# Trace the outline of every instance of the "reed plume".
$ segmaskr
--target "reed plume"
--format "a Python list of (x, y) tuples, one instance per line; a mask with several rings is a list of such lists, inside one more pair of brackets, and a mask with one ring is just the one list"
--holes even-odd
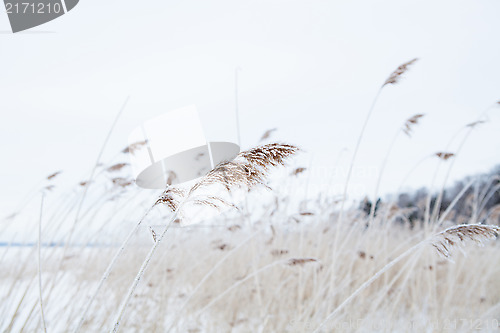
[[(344, 207), (347, 195), (347, 192), (353, 168), (358, 152), (362, 139), (370, 118), (380, 95), (384, 87), (389, 84), (396, 84), (401, 76), (407, 71), (409, 66), (419, 59), (415, 58), (399, 66), (386, 80), (379, 89), (374, 99), (363, 124), (360, 135), (359, 136), (353, 153), (346, 178), (341, 202), (340, 213), (338, 214), (337, 225), (340, 225), (343, 217), (344, 211)], [(336, 238), (335, 243), (339, 240)], [(369, 216), (373, 216), (371, 212)], [(335, 238), (338, 234), (337, 232)], [(370, 217), (371, 221), (372, 217)]]
[(160, 196), (157, 200), (154, 205), (163, 204), (164, 204), (172, 211), (176, 211), (179, 205), (180, 199), (184, 197), (186, 193), (183, 189), (178, 188), (169, 186)]
[(150, 225), (149, 228), (149, 229), (152, 235), (153, 241), (155, 244), (157, 240), (157, 235), (156, 233)]
[(471, 224), (469, 225), (459, 225), (451, 227), (441, 232), (433, 237), (431, 244), (435, 247), (439, 254), (446, 258), (451, 256), (453, 248), (457, 247), (461, 249), (467, 241), (473, 241), (478, 245), (482, 246), (484, 241), (494, 239), (497, 237), (500, 231), (500, 227), (492, 225)]
[(58, 175), (62, 173), (62, 171), (58, 171), (51, 174), (52, 175), (47, 176), (47, 180), (50, 180), (54, 178)]
[(389, 84), (395, 84), (399, 82), (399, 80), (404, 73), (408, 70), (409, 66), (416, 62), (419, 58), (415, 58), (399, 66), (386, 80), (382, 86), (383, 87)]
[(413, 125), (417, 125), (419, 121), (419, 119), (423, 117), (425, 115), (423, 114), (416, 114), (405, 121), (403, 128), (403, 132), (410, 137), (413, 129)]
[(292, 258), (288, 260), (287, 264), (291, 266), (296, 266), (300, 265), (301, 266), (307, 263), (313, 262), (317, 262), (318, 260), (314, 258)]
[(131, 144), (122, 150), (122, 153), (126, 154), (129, 153), (133, 154), (136, 151), (142, 148), (142, 146), (146, 145), (147, 144), (147, 140), (143, 140), (145, 141), (139, 141)]
[(262, 136), (260, 140), (261, 141), (263, 141), (269, 138), (273, 132), (277, 130), (277, 128), (272, 128), (274, 129), (270, 129), (265, 132)]
[(291, 175), (296, 176), (300, 174), (301, 173), (302, 173), (308, 169), (304, 167), (299, 167), (297, 168), (293, 171), (292, 171)]
[(166, 203), (169, 208), (176, 207), (170, 220), (160, 234), (154, 234), (154, 244), (142, 264), (119, 309), (113, 327), (112, 332), (117, 332), (119, 328), (121, 320), (126, 308), (153, 256), (172, 223), (177, 220), (183, 205), (190, 200), (195, 200), (195, 203), (201, 204), (212, 207), (217, 207), (222, 202), (226, 203), (223, 199), (215, 196), (204, 196), (196, 195), (198, 190), (213, 184), (222, 184), (229, 191), (234, 187), (246, 186), (249, 190), (259, 184), (265, 185), (264, 181), (268, 175), (271, 167), (281, 166), (285, 164), (285, 160), (296, 153), (299, 149), (292, 145), (276, 143), (272, 143), (254, 148), (239, 153), (233, 161), (223, 162), (219, 164), (192, 187), (184, 198), (180, 199), (177, 203), (168, 195), (174, 195), (175, 189), (168, 194), (168, 190), (161, 195), (162, 200), (156, 201), (153, 207), (160, 203)]
[(128, 163), (117, 163), (107, 168), (107, 171), (110, 172), (115, 172), (120, 170), (124, 167), (128, 165)]
[(120, 187), (126, 187), (133, 184), (133, 180), (128, 179), (121, 177), (117, 177), (112, 179), (113, 184)]
[(299, 149), (292, 145), (276, 143), (273, 143), (264, 145), (239, 153), (233, 161), (226, 161), (220, 163), (186, 192), (178, 188), (172, 187), (167, 188), (156, 202), (155, 205), (162, 203), (166, 205), (172, 211), (177, 211), (180, 201), (189, 202), (215, 208), (219, 208), (223, 206), (237, 207), (235, 205), (217, 196), (200, 194), (198, 191), (211, 185), (217, 184), (223, 185), (228, 192), (234, 188), (245, 187), (249, 190), (259, 185), (267, 187), (265, 180), (269, 174), (270, 168), (285, 165), (285, 160), (292, 155), (296, 153)]
[(456, 155), (454, 153), (442, 152), (438, 152), (434, 154), (436, 155), (436, 156), (441, 159), (446, 161), (447, 160)]

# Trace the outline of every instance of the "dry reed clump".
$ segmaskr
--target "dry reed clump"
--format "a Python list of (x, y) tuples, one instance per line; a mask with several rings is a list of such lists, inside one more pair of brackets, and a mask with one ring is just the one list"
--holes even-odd
[[(268, 175), (270, 168), (285, 164), (285, 159), (299, 151), (297, 147), (286, 144), (272, 143), (247, 150), (238, 154), (234, 160), (220, 163), (192, 187), (184, 198), (180, 202), (169, 221), (158, 235), (153, 234), (154, 244), (145, 258), (135, 278), (130, 286), (129, 291), (125, 294), (117, 312), (112, 331), (117, 332), (120, 328), (123, 315), (140, 281), (162, 240), (171, 226), (176, 220), (180, 219), (180, 223), (187, 224), (182, 208), (186, 203), (190, 202), (208, 207), (218, 208), (222, 205), (234, 206), (219, 196), (199, 194), (197, 191), (211, 185), (223, 185), (229, 193), (232, 187), (245, 187), (249, 190), (258, 185), (265, 185), (264, 181)], [(78, 331), (84, 321), (87, 312), (115, 264), (116, 260), (120, 255), (127, 244), (131, 236), (143, 221), (144, 216), (127, 237), (105, 272), (96, 290), (90, 299), (78, 326), (76, 330)], [(168, 198), (166, 191), (161, 195), (167, 204), (171, 207), (176, 206), (172, 198)], [(158, 204), (157, 200), (148, 212)]]
[[(266, 332), (294, 332), (313, 331), (326, 316), (391, 259), (395, 258), (419, 242), (424, 231), (417, 226), (412, 230), (400, 224), (375, 223), (367, 230), (366, 219), (349, 213), (341, 226), (332, 229), (332, 222), (336, 221), (334, 209), (314, 201), (308, 204), (319, 212), (312, 221), (299, 224), (282, 222), (288, 220), (290, 203), (284, 200), (272, 217), (269, 209), (251, 216), (251, 225), (241, 226), (241, 216), (237, 214), (220, 217), (226, 224), (237, 228), (179, 228), (170, 230), (169, 242), (164, 243), (134, 294), (122, 323), (123, 331), (179, 331), (218, 332), (222, 331), (245, 332), (262, 330)], [(326, 325), (327, 330), (342, 330), (342, 324), (351, 321), (359, 324), (352, 331), (373, 331), (373, 324), (382, 317), (390, 330), (397, 331), (414, 321), (414, 331), (426, 331), (432, 328), (431, 317), (443, 323), (448, 318), (481, 318), (490, 321), (500, 314), (495, 308), (500, 302), (499, 274), (500, 254), (497, 243), (491, 241), (480, 250), (468, 249), (468, 257), (456, 256), (454, 264), (439, 259), (430, 246), (398, 263), (369, 286)], [(48, 287), (62, 275), (51, 296), (44, 292), (44, 310), (49, 331), (66, 331), (78, 321), (85, 299), (81, 297), (81, 290), (91, 290), (116, 249), (94, 247), (72, 250), (62, 269), (57, 266), (63, 248), (46, 249), (43, 280)], [(139, 233), (114, 270), (86, 320), (81, 331), (102, 331), (108, 329), (114, 312), (148, 249), (150, 234)], [(38, 295), (30, 282), (37, 270), (27, 264), (15, 286), (16, 292), (7, 297), (6, 290), (0, 290), (2, 318), (11, 318), (23, 294), (27, 291), (11, 330), (18, 332), (26, 320), (25, 331), (36, 331), (39, 322), (36, 309), (29, 315)], [(482, 226), (468, 225), (445, 231), (442, 235), (456, 243), (469, 237), (486, 239), (493, 234)], [(29, 253), (20, 251), (6, 257), (3, 266), (19, 269), (16, 263), (32, 260)], [(12, 282), (10, 273), (0, 276), (3, 285)], [(456, 332), (468, 332), (467, 327), (459, 323)], [(0, 319), (0, 329), (5, 330), (9, 323)], [(105, 230), (115, 230), (116, 224), (104, 225)], [(340, 233), (339, 244), (334, 244), (335, 233)], [(423, 315), (422, 308), (429, 309)]]
[[(325, 325), (329, 331), (342, 331), (346, 322), (355, 323), (352, 331), (375, 331), (374, 323), (383, 318), (383, 331), (405, 331), (409, 322), (413, 331), (445, 330), (439, 325), (452, 318), (491, 320), (499, 317), (500, 289), (498, 285), (500, 256), (496, 243), (483, 247), (482, 252), (471, 250), (468, 258), (458, 256), (456, 265), (449, 265), (446, 260), (438, 260), (430, 244), (448, 260), (453, 250), (473, 241), (483, 246), (483, 241), (496, 238), (500, 229), (496, 226), (476, 224), (454, 226), (428, 238), (429, 224), (423, 223), (411, 229), (392, 220), (399, 216), (406, 222), (413, 208), (402, 209), (382, 205), (388, 214), (370, 214), (369, 219), (355, 210), (344, 211), (345, 192), (340, 213), (330, 204), (318, 199), (298, 204), (287, 198), (276, 198), (268, 207), (243, 215), (236, 211), (219, 217), (221, 229), (170, 229), (170, 242), (160, 243), (170, 225), (180, 218), (177, 214), (186, 202), (211, 208), (234, 207), (234, 203), (216, 195), (203, 193), (213, 185), (220, 186), (229, 192), (236, 188), (251, 189), (259, 185), (266, 187), (266, 179), (271, 168), (281, 165), (299, 150), (295, 146), (273, 143), (241, 152), (234, 161), (220, 163), (189, 190), (168, 186), (152, 207), (146, 199), (147, 213), (137, 223), (116, 255), (113, 241), (107, 240), (108, 249), (98, 245), (68, 249), (49, 249), (44, 262), (43, 279), (48, 286), (43, 295), (45, 314), (50, 330), (66, 331), (77, 323), (86, 331), (102, 331), (109, 328), (111, 318), (118, 308), (114, 331), (121, 327), (137, 331), (218, 332), (222, 331), (247, 332), (317, 331)], [(15, 267), (15, 277), (0, 272), (0, 283), (11, 287), (0, 288), (0, 329), (8, 332), (36, 330), (41, 326), (35, 310), (38, 302), (33, 282), (37, 272), (30, 264), (32, 253), (29, 247), (26, 252), (2, 253), (0, 260), (7, 267)], [(143, 220), (152, 209), (162, 203), (170, 209), (155, 217), (170, 221), (160, 234), (149, 227), (155, 245), (150, 249), (140, 241), (144, 234), (138, 234), (132, 247), (124, 247), (140, 228)], [(102, 223), (95, 234), (113, 235), (137, 207), (117, 196), (112, 213), (104, 221), (118, 220), (120, 224)], [(396, 84), (416, 58), (398, 67), (381, 86)], [(90, 206), (82, 216), (89, 225), (100, 216), (103, 205)], [(402, 131), (409, 136), (423, 115), (418, 114), (406, 120)], [(131, 154), (146, 145), (145, 141), (132, 144), (121, 152)], [(81, 290), (92, 288), (99, 285), (90, 301), (81, 297)], [(118, 177), (111, 179), (115, 184), (128, 190), (129, 180)], [(471, 206), (480, 206), (482, 198), (470, 194), (467, 200)], [(451, 158), (454, 153), (438, 152), (436, 156), (443, 160)], [(107, 168), (109, 172), (120, 171), (125, 165), (119, 163)], [(152, 258), (156, 248), (161, 246), (163, 255)], [(94, 283), (111, 260), (99, 284)], [(478, 220), (470, 216), (454, 216), (455, 222), (462, 218)], [(306, 168), (296, 168), (292, 175), (299, 175)], [(269, 138), (274, 129), (264, 133), (262, 140)], [(169, 175), (168, 185), (173, 183), (176, 175)], [(151, 260), (152, 265), (147, 275), (143, 275)], [(368, 116), (356, 148), (357, 152)], [(90, 307), (95, 299), (100, 307)], [(57, 231), (59, 226), (53, 223), (50, 227)], [(454, 329), (469, 331), (467, 326)], [(106, 281), (102, 294), (97, 293)], [(128, 316), (121, 320), (126, 308)], [(139, 274), (134, 273), (142, 262)], [(469, 124), (471, 128), (481, 122)]]
[(236, 187), (245, 187), (249, 190), (259, 185), (267, 187), (265, 180), (269, 173), (271, 167), (276, 167), (281, 165), (285, 165), (285, 160), (299, 151), (299, 149), (293, 145), (277, 143), (273, 143), (264, 145), (239, 153), (233, 161), (228, 161), (220, 163), (187, 191), (175, 187), (169, 186), (162, 194), (155, 204), (164, 203), (172, 212), (178, 209), (180, 202), (192, 202), (195, 204), (218, 208), (225, 206), (236, 208), (234, 204), (218, 196), (202, 194), (197, 195), (198, 191), (211, 185), (222, 185), (228, 191)]

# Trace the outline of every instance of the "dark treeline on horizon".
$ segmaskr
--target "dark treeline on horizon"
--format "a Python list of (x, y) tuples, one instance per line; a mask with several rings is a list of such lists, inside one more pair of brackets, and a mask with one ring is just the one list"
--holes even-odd
[[(447, 210), (450, 205), (456, 200), (451, 210), (445, 219), (458, 223), (477, 223), (481, 222), (498, 225), (500, 224), (500, 165), (497, 165), (488, 172), (476, 175), (466, 177), (445, 188), (443, 192), (439, 209), (440, 214)], [(401, 209), (408, 209), (409, 213), (406, 219), (397, 219), (402, 222), (408, 221), (412, 226), (418, 221), (423, 221), (425, 217), (425, 210), (429, 194), (429, 190), (424, 187), (417, 190), (398, 194), (396, 198), (386, 201), (379, 198), (376, 203), (375, 212), (379, 211), (381, 206), (387, 202), (393, 201)], [(431, 194), (430, 208), (430, 212), (433, 212), (441, 194), (437, 192)], [(366, 198), (359, 207), (368, 215), (373, 204)]]

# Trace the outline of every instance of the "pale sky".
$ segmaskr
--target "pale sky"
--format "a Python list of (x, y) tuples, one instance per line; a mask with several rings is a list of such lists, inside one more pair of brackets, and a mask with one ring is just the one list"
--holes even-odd
[[(384, 193), (395, 191), (408, 171), (427, 155), (444, 149), (455, 133), (466, 124), (476, 120), (482, 111), (500, 99), (500, 0), (443, 1), (346, 1), (283, 1), (180, 1), (82, 0), (70, 13), (25, 33), (11, 34), (6, 12), (0, 13), (0, 78), (1, 146), (0, 211), (2, 216), (8, 215), (34, 186), (52, 172), (63, 169), (68, 184), (82, 180), (92, 167), (114, 118), (127, 96), (130, 100), (112, 135), (104, 154), (105, 160), (126, 146), (129, 132), (143, 121), (167, 111), (193, 104), (198, 105), (209, 139), (236, 139), (234, 112), (234, 69), (239, 66), (239, 105), (243, 148), (255, 146), (265, 129), (277, 128), (273, 139), (298, 145), (305, 150), (294, 165), (311, 166), (310, 186), (323, 186), (335, 164), (339, 166), (332, 186), (340, 188), (364, 119), (380, 85), (398, 65), (416, 57), (421, 58), (397, 85), (384, 88), (364, 135), (356, 164), (358, 171), (351, 186), (372, 195), (378, 169), (397, 130), (407, 118), (418, 113), (426, 113), (411, 138), (400, 136), (389, 159), (381, 188)], [(500, 161), (500, 106), (489, 111), (488, 121), (472, 133), (454, 167), (451, 180), (475, 173), (487, 171)], [(413, 188), (430, 185), (436, 160), (429, 159), (421, 165), (406, 184)], [(462, 139), (459, 135), (452, 148)]]

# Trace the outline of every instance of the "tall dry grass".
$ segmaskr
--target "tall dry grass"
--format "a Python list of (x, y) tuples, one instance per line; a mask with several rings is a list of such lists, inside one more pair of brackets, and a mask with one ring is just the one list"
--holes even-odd
[[(280, 191), (281, 178), (269, 187), (267, 176), (297, 152), (297, 147), (281, 144), (266, 144), (241, 153), (234, 161), (221, 164), (200, 180), (186, 188), (168, 187), (161, 193), (137, 190), (129, 176), (129, 165), (122, 159), (144, 143), (139, 142), (124, 149), (118, 159), (103, 164), (100, 156), (119, 117), (115, 120), (92, 171), (68, 193), (57, 196), (59, 172), (49, 175), (40, 188), (45, 193), (39, 215), (30, 215), (29, 200), (13, 215), (1, 221), (0, 235), (10, 237), (10, 243), (0, 249), (0, 331), (5, 332), (37, 331), (60, 332), (78, 331), (89, 332), (113, 331), (162, 332), (217, 332), (444, 331), (469, 331), (478, 328), (488, 331), (498, 329), (500, 312), (500, 254), (496, 239), (499, 227), (478, 222), (493, 223), (494, 212), (484, 211), (485, 200), (500, 189), (493, 181), (468, 201), (472, 212), (470, 216), (449, 216), (452, 209), (473, 183), (468, 184), (442, 213), (440, 208), (444, 185), (432, 210), (429, 202), (423, 206), (423, 217), (418, 224), (407, 223), (414, 208), (399, 208), (390, 203), (372, 207), (368, 214), (345, 205), (350, 173), (380, 92), (388, 84), (396, 84), (415, 59), (398, 67), (382, 85), (369, 111), (358, 139), (341, 199), (326, 197), (300, 202)], [(411, 134), (422, 115), (407, 118), (388, 148), (378, 177), (374, 200), (398, 133)], [(481, 123), (481, 118), (467, 128), (458, 150), (431, 154), (448, 167), (445, 183), (455, 160), (472, 130)], [(285, 190), (297, 185), (307, 168), (297, 167), (289, 171)], [(27, 237), (15, 227), (20, 224), (39, 233), (31, 243), (18, 245)], [(194, 217), (206, 217), (204, 223), (190, 225)], [(247, 203), (245, 211), (237, 209), (242, 198)], [(268, 140), (275, 130), (265, 132), (261, 140)]]
[[(169, 328), (173, 332), (218, 332), (225, 331), (248, 332), (314, 331), (330, 314), (328, 308), (336, 309), (351, 296), (356, 296), (325, 323), (326, 331), (347, 325), (365, 332), (383, 324), (389, 330), (400, 330), (411, 323), (415, 332), (431, 330), (435, 326), (442, 329), (454, 321), (463, 332), (470, 330), (469, 322), (494, 325), (500, 313), (499, 263), (500, 257), (497, 242), (491, 242), (482, 247), (468, 246), (466, 257), (459, 253), (453, 256), (454, 263), (441, 257), (432, 246), (418, 247), (383, 273), (388, 282), (378, 278), (356, 295), (358, 289), (389, 263), (425, 239), (423, 229), (412, 230), (404, 225), (386, 224), (376, 218), (371, 228), (366, 229), (366, 217), (350, 213), (346, 217), (346, 223), (339, 228), (332, 228), (332, 211), (324, 210), (318, 215), (298, 217), (299, 221), (282, 222), (289, 216), (277, 210), (273, 215), (253, 216), (252, 225), (242, 225), (239, 216), (228, 217), (224, 222), (229, 226), (239, 225), (239, 228), (173, 228), (169, 230), (169, 241), (162, 243), (131, 299), (121, 325), (123, 331), (162, 332)], [(116, 250), (112, 248), (90, 248), (71, 252), (62, 271), (58, 269), (58, 256), (44, 262), (43, 281), (50, 281), (62, 274), (54, 296), (45, 299), (45, 319), (49, 331), (63, 332), (74, 328), (80, 318), (86, 295), (93, 289)], [(119, 259), (81, 330), (87, 332), (109, 330), (114, 315), (148, 250), (149, 234), (144, 230)], [(7, 303), (2, 300), (3, 330), (18, 332), (23, 325), (26, 331), (35, 331), (41, 327), (40, 315), (37, 310), (31, 312), (31, 304), (38, 304), (37, 289), (31, 280), (37, 273), (35, 265), (28, 265), (18, 278)], [(333, 259), (334, 229), (348, 236), (343, 247), (338, 246)], [(19, 267), (19, 259), (30, 255), (18, 253), (3, 263), (8, 267)], [(258, 300), (253, 278), (259, 275), (262, 309)], [(14, 323), (9, 329), (7, 324), (22, 297)], [(4, 273), (1, 277), (2, 284), (13, 281), (13, 276)], [(335, 282), (334, 289), (329, 288), (332, 278)], [(252, 242), (256, 244), (254, 257)], [(258, 268), (254, 270), (254, 259)]]

